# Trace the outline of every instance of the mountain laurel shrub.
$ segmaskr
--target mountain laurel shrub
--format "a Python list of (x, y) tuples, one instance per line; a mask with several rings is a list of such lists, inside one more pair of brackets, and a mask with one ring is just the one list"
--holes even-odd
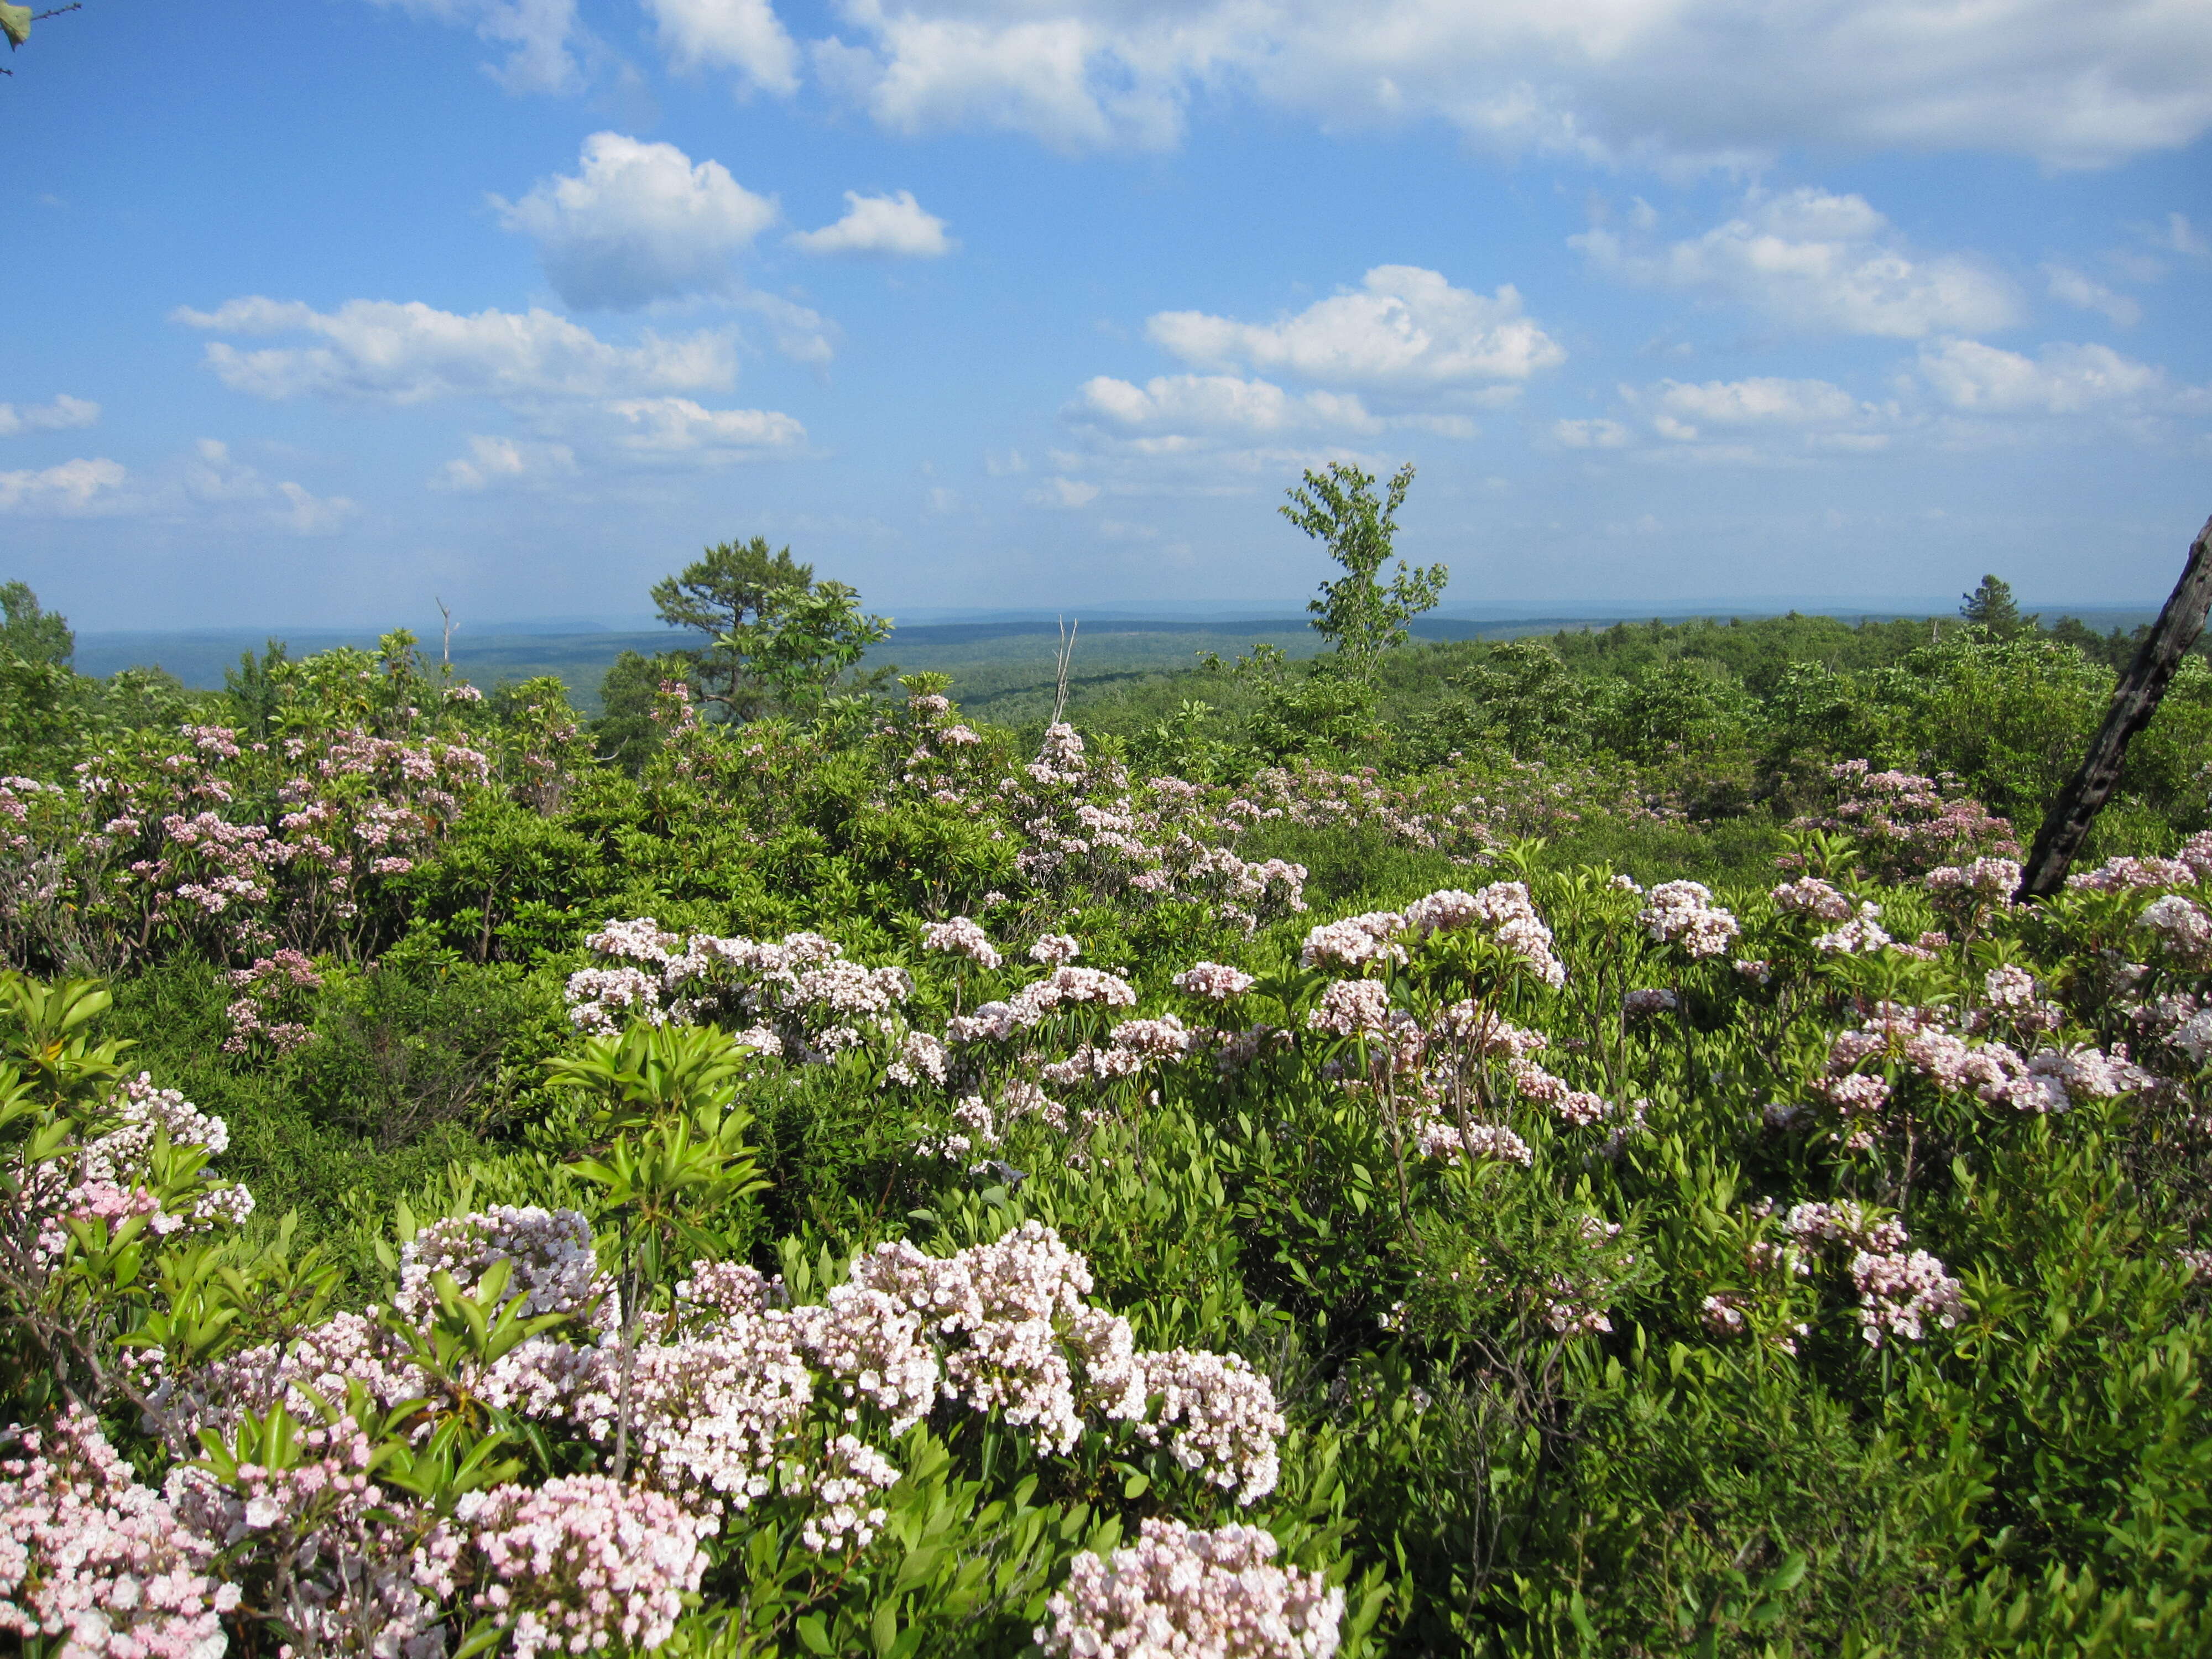
[[(927, 678), (895, 702), (738, 726), (705, 721), (678, 681), (653, 694), (652, 738), (600, 761), (548, 685), (475, 700), (392, 650), (260, 669), (252, 711), (89, 743), (82, 768), (0, 779), (0, 1628), (41, 1654), (858, 1654), (2166, 1655), (2212, 1645), (2212, 1433), (2202, 1391), (2212, 1255), (2212, 840), (2174, 814), (2033, 909), (2013, 906), (2018, 821), (2048, 787), (2054, 738), (2101, 696), (2088, 672), (2033, 641), (1959, 651), (1911, 716), (1959, 751), (1957, 780), (1899, 763), (1893, 690), (1828, 669), (1780, 678), (1787, 732), (1712, 673), (1657, 665), (1619, 702), (1577, 708), (1530, 650), (1502, 658), (1431, 768), (1399, 771), (1322, 752), (1184, 780), (1059, 725), (1032, 747), (968, 720)], [(1794, 780), (1788, 816), (1731, 843), (1684, 808), (1683, 779), (1754, 752)], [(1608, 720), (1647, 731), (1637, 763), (1573, 752)], [(2177, 799), (2196, 785), (2180, 739), (2145, 763)], [(2202, 675), (2179, 684), (2175, 732), (2192, 731)]]

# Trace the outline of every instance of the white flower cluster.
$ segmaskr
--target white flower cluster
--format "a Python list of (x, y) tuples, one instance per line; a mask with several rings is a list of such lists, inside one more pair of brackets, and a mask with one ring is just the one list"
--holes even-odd
[(1170, 1655), (1195, 1659), (1330, 1659), (1339, 1646), (1345, 1593), (1327, 1586), (1322, 1574), (1273, 1565), (1278, 1547), (1272, 1535), (1259, 1528), (1231, 1525), (1208, 1532), (1194, 1530), (1179, 1521), (1147, 1518), (1134, 1545), (1116, 1549), (1105, 1559), (1087, 1550), (1073, 1558), (1066, 1588), (1047, 1602), (1051, 1625), (1036, 1628), (1033, 1637), (1046, 1655), (1080, 1659), (1162, 1659)]
[[(1250, 1504), (1273, 1489), (1277, 1475), (1275, 1442), (1285, 1430), (1269, 1383), (1234, 1356), (1138, 1352), (1125, 1319), (1084, 1304), (1092, 1283), (1087, 1264), (1050, 1229), (1030, 1220), (997, 1241), (944, 1258), (929, 1257), (904, 1242), (880, 1245), (853, 1263), (852, 1283), (881, 1293), (921, 1320), (944, 1346), (944, 1395), (1030, 1429), (1047, 1449), (1065, 1455), (1082, 1435), (1085, 1412), (1135, 1425), (1140, 1436), (1155, 1441), (1168, 1430), (1168, 1450), (1179, 1462)], [(1157, 1395), (1164, 1402), (1158, 1417), (1147, 1420), (1148, 1402)]]
[(1390, 1028), (1395, 1018), (1400, 1021), (1409, 1018), (1390, 1007), (1389, 988), (1382, 981), (1364, 979), (1334, 980), (1324, 988), (1317, 1004), (1305, 1017), (1308, 1029), (1334, 1037), (1379, 1035)]
[(797, 932), (775, 943), (702, 934), (679, 938), (661, 929), (650, 917), (611, 921), (585, 941), (612, 964), (590, 967), (570, 975), (565, 991), (571, 1022), (585, 1032), (612, 1033), (627, 1018), (688, 1022), (719, 1013), (755, 1021), (739, 1037), (749, 1047), (800, 1061), (817, 1060), (861, 1043), (864, 1028), (888, 1029), (892, 1011), (913, 994), (910, 975), (896, 965), (872, 969), (843, 959), (842, 946), (813, 932)]
[(1419, 937), (1476, 926), (1486, 927), (1499, 945), (1521, 959), (1540, 981), (1556, 989), (1565, 983), (1565, 969), (1553, 952), (1553, 936), (1534, 910), (1525, 883), (1511, 881), (1492, 884), (1472, 894), (1453, 889), (1433, 892), (1406, 908), (1407, 927)]
[(582, 1316), (600, 1303), (608, 1303), (599, 1324), (612, 1328), (611, 1282), (599, 1269), (589, 1222), (580, 1212), (500, 1205), (491, 1210), (431, 1222), (402, 1248), (395, 1309), (411, 1316), (426, 1316), (438, 1306), (431, 1279), (441, 1270), (451, 1274), (464, 1294), (471, 1291), (495, 1262), (509, 1263), (510, 1276), (500, 1305), (520, 1296), (526, 1316), (552, 1314)]
[(1677, 944), (1690, 957), (1701, 959), (1723, 955), (1741, 930), (1732, 914), (1713, 903), (1711, 890), (1695, 881), (1679, 880), (1657, 884), (1646, 894), (1647, 902), (1637, 919), (1655, 942)]
[(1804, 915), (1823, 921), (1842, 921), (1852, 913), (1850, 900), (1832, 884), (1820, 878), (1807, 877), (1774, 887), (1769, 895), (1778, 908), (1786, 913)]
[(1490, 1158), (1529, 1167), (1533, 1164), (1533, 1152), (1524, 1140), (1508, 1127), (1480, 1123), (1471, 1125), (1470, 1134), (1465, 1136), (1455, 1124), (1441, 1116), (1430, 1116), (1419, 1122), (1416, 1141), (1423, 1156), (1447, 1158)]
[(1458, 890), (1440, 890), (1413, 902), (1402, 911), (1371, 912), (1319, 926), (1309, 932), (1301, 951), (1301, 966), (1359, 975), (1373, 963), (1404, 965), (1410, 960), (1407, 941), (1419, 942), (1434, 935), (1475, 927), (1485, 927), (1501, 947), (1521, 959), (1540, 981), (1556, 988), (1565, 982), (1565, 969), (1553, 951), (1553, 936), (1534, 909), (1525, 884), (1500, 881), (1472, 893)]
[(1942, 866), (1929, 871), (1923, 883), (1939, 903), (1966, 902), (2008, 903), (2022, 878), (2021, 865), (2011, 859), (1981, 857), (1962, 866)]
[(981, 1004), (972, 1015), (956, 1017), (947, 1023), (946, 1036), (954, 1042), (1005, 1041), (1017, 1030), (1035, 1027), (1061, 1009), (1095, 1006), (1103, 1008), (1133, 1008), (1137, 1000), (1134, 988), (1120, 976), (1097, 969), (1060, 965), (1045, 977), (1031, 983), (1007, 1000)]
[(1880, 1347), (1892, 1336), (1918, 1341), (1923, 1335), (1925, 1321), (1952, 1329), (1966, 1310), (1960, 1281), (1946, 1274), (1943, 1262), (1923, 1250), (1905, 1252), (1856, 1252), (1849, 1267), (1861, 1299), (1859, 1312), (1863, 1337), (1871, 1346)]
[(996, 969), (1003, 959), (982, 927), (970, 918), (959, 915), (944, 922), (927, 924), (923, 930), (921, 941), (923, 949), (964, 957), (984, 968)]
[(1176, 975), (1171, 982), (1176, 989), (1192, 996), (1220, 1003), (1245, 994), (1257, 982), (1255, 976), (1233, 967), (1204, 960)]
[(2151, 902), (2137, 918), (2137, 926), (2153, 933), (2170, 959), (2190, 967), (2212, 966), (2212, 918), (2196, 902), (2178, 894), (2168, 894)]
[(1397, 912), (1371, 912), (1317, 926), (1309, 932), (1300, 953), (1301, 966), (1358, 974), (1374, 963), (1403, 964), (1409, 960), (1409, 953), (1400, 938), (1407, 927), (1406, 916)]
[[(78, 1162), (77, 1180), (87, 1186), (136, 1187), (147, 1178), (149, 1158), (157, 1136), (165, 1133), (173, 1146), (198, 1146), (213, 1158), (228, 1149), (228, 1125), (222, 1118), (200, 1111), (177, 1090), (156, 1088), (148, 1073), (119, 1085), (108, 1106), (116, 1127), (85, 1143)], [(254, 1201), (250, 1191), (241, 1184), (214, 1184), (200, 1195), (185, 1223), (191, 1226), (242, 1223), (252, 1212)]]
[(2117, 856), (2094, 871), (2069, 875), (2067, 885), (2096, 890), (2119, 890), (2130, 889), (2191, 886), (2212, 878), (2212, 831), (2200, 831), (2189, 837), (2175, 858)]
[(1891, 934), (1879, 926), (1881, 907), (1869, 901), (1860, 903), (1856, 915), (1833, 929), (1818, 935), (1812, 942), (1814, 950), (1824, 954), (1837, 955), (1866, 954), (1881, 950), (1893, 943)]

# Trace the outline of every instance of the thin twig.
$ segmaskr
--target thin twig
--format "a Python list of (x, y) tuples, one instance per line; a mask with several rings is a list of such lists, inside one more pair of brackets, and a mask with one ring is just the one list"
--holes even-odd
[(1062, 722), (1068, 697), (1068, 678), (1076, 632), (1079, 628), (1079, 618), (1071, 627), (1063, 617), (1060, 621), (1060, 642), (1056, 659), (1056, 695), (1051, 724), (1057, 726)]

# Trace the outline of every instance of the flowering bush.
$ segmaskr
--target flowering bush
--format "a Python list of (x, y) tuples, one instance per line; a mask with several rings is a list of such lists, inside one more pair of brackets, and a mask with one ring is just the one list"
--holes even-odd
[[(398, 698), (349, 665), (300, 707), (107, 743), (93, 772), (0, 782), (0, 926), (15, 961), (118, 966), (116, 990), (0, 979), (0, 1383), (17, 1438), (0, 1449), (0, 1615), (22, 1640), (120, 1652), (920, 1652), (1699, 1651), (2008, 1650), (2025, 1630), (2140, 1629), (2147, 1652), (2203, 1647), (2206, 1309), (2212, 1128), (2212, 838), (2176, 836), (2088, 868), (2056, 900), (2022, 906), (2004, 830), (1949, 783), (1869, 763), (1840, 769), (1818, 824), (1732, 844), (1631, 780), (1480, 753), (1410, 776), (1310, 761), (1206, 783), (1133, 771), (1115, 743), (1054, 725), (1024, 750), (917, 678), (900, 701), (840, 704), (811, 723), (716, 724), (672, 680), (636, 773), (597, 765), (541, 690)], [(431, 1064), (457, 1023), (346, 1023), (364, 988), (399, 974), (447, 1012), (509, 984), (538, 1025), (491, 1054), (501, 1109), (356, 1142), (349, 1079)]]

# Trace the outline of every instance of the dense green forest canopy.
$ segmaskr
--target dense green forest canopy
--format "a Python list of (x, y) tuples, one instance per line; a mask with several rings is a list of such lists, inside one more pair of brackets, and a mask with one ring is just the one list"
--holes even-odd
[(931, 1654), (2166, 1655), (2212, 1648), (2212, 1430), (2203, 1398), (2212, 1156), (2212, 670), (2189, 664), (2138, 744), (2075, 884), (2045, 905), (2013, 905), (2020, 843), (2096, 724), (2129, 643), (2021, 616), (1993, 578), (1951, 620), (1658, 623), (1445, 647), (1402, 638), (1431, 572), (1391, 593), (1385, 501), (1343, 478), (1308, 502), (1347, 572), (1311, 664), (1269, 650), (1097, 690), (1061, 725), (963, 714), (940, 676), (869, 681), (860, 596), (761, 541), (723, 543), (658, 589), (678, 646), (617, 665), (592, 721), (552, 678), (478, 690), (393, 633), (374, 651), (251, 653), (221, 692), (73, 672), (70, 629), (18, 583), (0, 590), (0, 1626), (37, 1654)]

